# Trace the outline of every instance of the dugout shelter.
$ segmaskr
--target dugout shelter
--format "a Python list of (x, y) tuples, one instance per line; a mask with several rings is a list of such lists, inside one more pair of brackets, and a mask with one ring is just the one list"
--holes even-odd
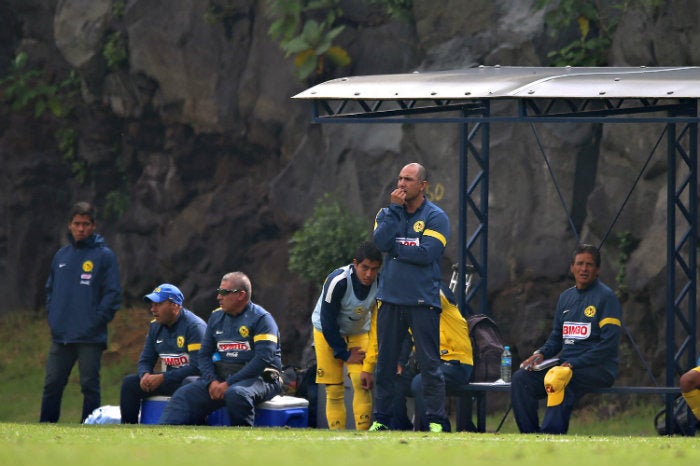
[[(656, 150), (665, 147), (667, 160), (666, 245), (666, 368), (663, 388), (674, 387), (679, 375), (696, 364), (697, 300), (698, 194), (698, 102), (700, 98), (700, 67), (615, 67), (581, 68), (479, 66), (466, 69), (338, 78), (314, 86), (292, 97), (311, 103), (312, 121), (316, 123), (408, 124), (435, 123), (458, 126), (460, 135), (459, 158), (458, 290), (464, 290), (465, 271), (472, 266), (475, 271), (468, 292), (456, 293), (461, 312), (488, 314), (488, 245), (489, 215), (488, 208), (490, 137), (493, 123), (529, 124), (549, 168), (550, 164), (536, 132), (536, 125), (543, 123), (575, 123), (622, 124), (660, 123), (663, 128), (654, 147), (601, 241), (602, 246)], [(674, 395), (665, 391), (667, 432), (671, 432)], [(557, 186), (560, 201), (568, 217), (572, 233), (579, 237), (571, 215)], [(506, 100), (512, 105), (501, 105)]]

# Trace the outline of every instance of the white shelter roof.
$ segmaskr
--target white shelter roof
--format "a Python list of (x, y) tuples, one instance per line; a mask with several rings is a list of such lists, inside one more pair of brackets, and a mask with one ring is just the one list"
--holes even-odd
[(577, 98), (581, 99), (610, 98), (700, 98), (700, 67), (601, 67), (597, 68), (569, 67), (560, 68), (546, 67), (524, 67), (480, 66), (475, 68), (445, 71), (436, 71), (381, 75), (354, 76), (335, 79), (314, 86), (294, 96), (295, 99), (326, 100), (344, 99), (377, 100), (416, 99), (531, 98)]

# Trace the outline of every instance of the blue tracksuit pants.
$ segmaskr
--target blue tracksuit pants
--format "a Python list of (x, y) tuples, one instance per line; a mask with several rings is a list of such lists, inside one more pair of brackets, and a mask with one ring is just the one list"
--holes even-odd
[(179, 388), (174, 394), (166, 406), (158, 424), (183, 425), (193, 425), (202, 424), (207, 416), (218, 408), (226, 406), (232, 426), (253, 426), (255, 418), (255, 405), (269, 400), (280, 393), (281, 386), (279, 381), (271, 383), (263, 381), (261, 377), (242, 380), (228, 387), (224, 396), (224, 400), (212, 400), (209, 394), (207, 382), (200, 379)]
[(519, 368), (513, 375), (511, 385), (511, 400), (514, 416), (521, 433), (535, 433), (566, 434), (568, 431), (571, 414), (577, 401), (594, 388), (613, 386), (614, 378), (606, 372), (594, 367), (574, 368), (572, 378), (566, 388), (563, 402), (556, 406), (546, 408), (541, 427), (539, 423), (538, 412), (539, 400), (547, 398), (547, 394), (544, 386), (544, 380), (547, 370), (537, 371), (527, 371)]
[(396, 387), (400, 384), (397, 367), (402, 347), (410, 327), (412, 334), (423, 383), (423, 397), (425, 401), (426, 417), (428, 422), (444, 424), (446, 420), (445, 407), (445, 382), (440, 368), (441, 364), (439, 353), (439, 332), (440, 310), (434, 307), (422, 306), (401, 306), (383, 302), (378, 312), (377, 321), (378, 352), (376, 369), (375, 420), (388, 426), (392, 424), (392, 409), (397, 392)]

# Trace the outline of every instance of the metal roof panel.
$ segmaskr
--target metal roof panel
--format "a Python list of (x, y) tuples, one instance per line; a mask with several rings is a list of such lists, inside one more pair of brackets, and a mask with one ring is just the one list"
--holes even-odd
[(328, 100), (345, 99), (380, 100), (413, 99), (529, 98), (700, 98), (700, 67), (604, 67), (594, 68), (572, 67), (557, 68), (547, 67), (521, 67), (481, 66), (473, 68), (445, 71), (418, 72), (399, 74), (356, 76), (335, 79), (314, 86), (294, 96), (295, 99), (317, 99)]

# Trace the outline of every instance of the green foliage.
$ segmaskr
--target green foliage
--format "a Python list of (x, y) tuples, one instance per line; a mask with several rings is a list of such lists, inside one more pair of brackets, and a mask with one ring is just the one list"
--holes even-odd
[(208, 6), (203, 16), (205, 21), (210, 24), (215, 24), (224, 21), (225, 19), (233, 17), (240, 8), (237, 4), (237, 0), (219, 0), (217, 1), (211, 1)]
[(104, 218), (108, 220), (117, 220), (126, 212), (130, 204), (130, 198), (131, 188), (123, 156), (121, 154), (121, 149), (119, 145), (115, 144), (111, 149), (112, 157), (114, 164), (115, 171), (113, 176), (116, 183), (118, 182), (117, 186), (105, 195), (103, 211)]
[(293, 54), (298, 78), (303, 79), (313, 74), (320, 76), (327, 67), (326, 61), (338, 67), (348, 65), (351, 60), (346, 51), (341, 47), (332, 45), (332, 41), (343, 31), (344, 25), (329, 30), (327, 23), (310, 20), (304, 24), (302, 34), (283, 44), (282, 47), (287, 57)]
[(127, 63), (128, 59), (126, 44), (121, 32), (117, 31), (114, 31), (107, 36), (102, 52), (103, 56), (107, 62), (107, 65), (110, 70), (117, 70), (124, 67)]
[(28, 107), (33, 109), (34, 118), (39, 118), (49, 110), (52, 115), (60, 119), (60, 127), (54, 134), (57, 146), (64, 160), (71, 166), (71, 170), (75, 178), (79, 183), (84, 184), (88, 176), (87, 163), (78, 159), (76, 150), (78, 137), (77, 131), (69, 126), (68, 118), (74, 107), (74, 100), (78, 94), (80, 87), (80, 80), (74, 69), (62, 80), (55, 82), (49, 80), (46, 71), (34, 68), (28, 68), (28, 55), (22, 51), (15, 57), (8, 74), (0, 80), (0, 90), (2, 90), (2, 100), (10, 105), (13, 111), (21, 111)]
[(55, 135), (57, 140), (59, 150), (63, 155), (65, 160), (72, 160), (75, 156), (75, 149), (77, 141), (77, 135), (76, 131), (72, 128), (61, 128), (56, 131)]
[(113, 3), (112, 7), (111, 12), (114, 19), (118, 20), (122, 20), (124, 16), (126, 4), (126, 0), (117, 0)]
[(412, 17), (413, 0), (367, 0), (370, 4), (383, 6), (390, 16), (402, 20), (407, 21), (411, 19)]
[[(546, 23), (551, 29), (551, 36), (556, 36), (562, 31), (567, 29), (574, 21), (578, 24), (579, 37), (575, 40), (561, 49), (556, 51), (549, 52), (548, 57), (552, 59), (552, 66), (603, 66), (607, 64), (607, 54), (622, 13), (629, 8), (630, 0), (611, 0), (607, 1), (593, 0), (537, 0), (536, 9), (548, 9), (545, 18)], [(644, 0), (647, 2), (656, 0)]]
[(320, 285), (331, 271), (350, 262), (355, 251), (360, 242), (367, 239), (369, 228), (367, 220), (353, 213), (329, 194), (325, 194), (316, 204), (311, 217), (307, 219), (302, 228), (294, 233), (291, 239), (289, 266), (290, 271), (297, 273), (305, 280)]
[[(106, 195), (105, 199), (104, 214), (106, 218), (113, 219), (117, 219), (123, 215), (129, 207), (130, 201), (130, 192), (126, 189), (120, 189), (111, 191)], [(126, 184), (123, 188), (127, 188)]]
[(76, 147), (77, 147), (78, 135), (77, 131), (71, 127), (63, 126), (54, 133), (59, 150), (63, 156), (63, 158), (70, 166), (74, 177), (78, 183), (85, 184), (88, 178), (88, 169), (87, 164), (84, 160), (80, 160), (77, 156)]
[(72, 109), (71, 99), (76, 95), (79, 88), (79, 80), (74, 70), (65, 78), (58, 82), (51, 82), (44, 70), (27, 68), (28, 56), (25, 52), (19, 52), (12, 63), (8, 74), (0, 80), (0, 89), (2, 93), (2, 100), (10, 105), (13, 111), (19, 111), (33, 106), (34, 117), (39, 119), (48, 109), (55, 117), (65, 117)]
[[(333, 42), (342, 33), (345, 27), (342, 20), (343, 12), (340, 0), (266, 0), (266, 14), (272, 21), (268, 33), (273, 39), (277, 40), (286, 57), (293, 56), (297, 77), (302, 80), (322, 77), (341, 67), (349, 65), (352, 59), (344, 48)], [(363, 0), (369, 4), (381, 6), (392, 17), (408, 20), (412, 17), (413, 0)]]
[(350, 64), (351, 60), (344, 48), (333, 44), (334, 39), (344, 30), (345, 26), (337, 23), (342, 14), (339, 0), (267, 0), (267, 15), (273, 20), (268, 32), (271, 37), (279, 41), (281, 47), (287, 57), (293, 56), (298, 78), (303, 80), (312, 76), (320, 76), (332, 69)]

